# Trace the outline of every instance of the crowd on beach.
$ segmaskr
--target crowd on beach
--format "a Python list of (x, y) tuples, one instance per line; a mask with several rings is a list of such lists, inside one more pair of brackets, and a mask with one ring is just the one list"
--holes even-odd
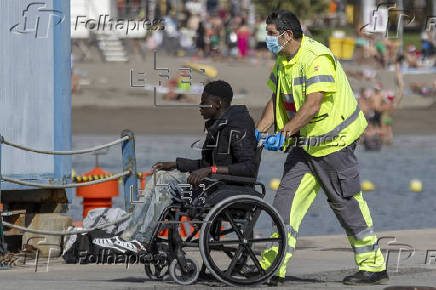
[(265, 19), (260, 17), (254, 18), (250, 16), (248, 7), (244, 6), (244, 1), (231, 1), (228, 7), (221, 6), (217, 4), (203, 7), (199, 1), (191, 1), (186, 3), (184, 12), (182, 13), (183, 17), (175, 17), (175, 12), (171, 9), (168, 15), (164, 16), (165, 30), (153, 32), (147, 40), (145, 45), (148, 50), (152, 50), (157, 48), (161, 48), (170, 54), (192, 56), (194, 60), (201, 58), (206, 58), (210, 57), (214, 59), (244, 60), (255, 51), (258, 58), (271, 58), (267, 51), (266, 42), (266, 28)]
[[(272, 68), (274, 61), (274, 57), (268, 50), (266, 44), (266, 22), (264, 18), (254, 14), (249, 5), (249, 1), (229, 0), (224, 6), (222, 1), (208, 0), (210, 1), (189, 0), (183, 2), (183, 6), (178, 8), (177, 13), (174, 7), (167, 7), (166, 13), (158, 12), (163, 20), (160, 25), (165, 25), (165, 29), (158, 29), (150, 33), (135, 46), (142, 55), (148, 54), (155, 49), (161, 49), (171, 55), (188, 57), (192, 62), (198, 61), (203, 62), (207, 60), (260, 64)], [(422, 31), (421, 36), (421, 50), (410, 43), (403, 48), (398, 38), (389, 38), (379, 33), (365, 33), (360, 29), (356, 29), (354, 38), (354, 49), (353, 62), (361, 65), (346, 71), (349, 78), (353, 78), (359, 81), (363, 80), (374, 85), (360, 89), (355, 87), (356, 97), (361, 108), (370, 123), (362, 141), (368, 150), (378, 150), (382, 144), (393, 144), (392, 121), (394, 111), (400, 104), (405, 91), (403, 78), (404, 70), (411, 69), (418, 70), (428, 68), (436, 69), (436, 37), (434, 31)], [(170, 100), (193, 102), (187, 96), (179, 92), (185, 89), (190, 90), (183, 83), (183, 72), (169, 80), (167, 85), (169, 92), (163, 98)], [(409, 84), (409, 92), (426, 97), (436, 95), (436, 81), (431, 82), (414, 82)], [(395, 72), (395, 88), (383, 88), (376, 73), (381, 70), (390, 70)], [(302, 23), (304, 35), (312, 36), (308, 27)], [(78, 81), (73, 77), (73, 90), (77, 90), (76, 85)], [(134, 6), (130, 13), (138, 13)], [(126, 8), (119, 6), (120, 11)], [(136, 17), (142, 17), (140, 12)]]
[(434, 31), (421, 31), (420, 37), (422, 50), (418, 50), (416, 46), (412, 44), (408, 44), (403, 50), (399, 39), (386, 37), (384, 33), (374, 33), (368, 34), (359, 30), (356, 31), (354, 60), (359, 63), (367, 63), (368, 61), (372, 62), (385, 69), (396, 64), (397, 62), (401, 62), (405, 67), (413, 69), (418, 69), (422, 67), (436, 66), (436, 37)]

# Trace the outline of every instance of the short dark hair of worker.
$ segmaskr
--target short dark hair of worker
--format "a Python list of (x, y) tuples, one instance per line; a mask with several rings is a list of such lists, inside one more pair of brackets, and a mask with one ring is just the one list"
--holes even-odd
[(225, 107), (230, 106), (233, 96), (233, 92), (232, 88), (229, 83), (226, 82), (222, 80), (218, 80), (216, 81), (212, 81), (206, 84), (203, 91), (209, 95), (212, 95), (217, 97), (220, 98)]
[(266, 21), (267, 25), (274, 24), (276, 25), (277, 30), (281, 33), (286, 32), (284, 31), (290, 30), (294, 33), (293, 34), (294, 39), (299, 39), (301, 38), (303, 33), (302, 30), (300, 22), (296, 16), (291, 12), (286, 10), (278, 10), (280, 11), (275, 11), (270, 14), (267, 18)]

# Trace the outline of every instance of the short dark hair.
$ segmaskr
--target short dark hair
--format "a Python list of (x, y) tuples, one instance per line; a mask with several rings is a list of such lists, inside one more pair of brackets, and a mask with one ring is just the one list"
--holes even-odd
[(293, 33), (294, 38), (297, 39), (301, 38), (303, 33), (302, 30), (300, 22), (296, 16), (291, 12), (286, 10), (278, 10), (280, 11), (275, 11), (273, 12), (267, 17), (266, 22), (268, 25), (273, 24), (275, 24), (279, 32), (282, 33), (287, 30), (291, 30)]
[(210, 95), (212, 95), (216, 96), (222, 100), (226, 105), (230, 105), (232, 101), (233, 96), (233, 92), (232, 88), (229, 83), (226, 82), (222, 80), (218, 80), (216, 81), (212, 81), (206, 84), (204, 88), (204, 92)]

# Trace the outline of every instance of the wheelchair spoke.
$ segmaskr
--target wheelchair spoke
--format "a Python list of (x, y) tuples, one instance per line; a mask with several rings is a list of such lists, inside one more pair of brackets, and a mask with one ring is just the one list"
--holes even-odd
[(242, 253), (244, 249), (245, 248), (241, 245), (240, 245), (237, 250), (231, 261), (231, 262), (228, 268), (225, 273), (226, 276), (229, 277), (230, 277), (234, 268), (238, 261), (239, 257)]
[(223, 241), (209, 242), (210, 247), (211, 246), (214, 246), (228, 244), (240, 244), (240, 240), (221, 240)]
[(243, 242), (244, 238), (244, 236), (240, 231), (240, 230), (234, 222), (232, 218), (227, 209), (225, 211), (225, 215), (226, 217), (229, 221), (231, 225), (238, 237), (240, 242)]
[[(271, 242), (278, 242), (282, 239), (278, 238), (257, 238), (253, 239), (248, 239), (246, 240), (250, 243)], [(209, 245), (214, 245), (214, 246), (218, 245), (231, 244), (238, 244), (242, 241), (238, 240), (221, 240), (223, 241), (209, 242)]]
[(261, 209), (258, 209), (257, 206), (254, 213), (252, 216), (250, 221), (249, 221), (244, 229), (244, 238), (249, 238), (254, 228), (255, 224), (255, 223), (259, 217), (261, 213)]
[(254, 263), (256, 267), (259, 271), (260, 273), (264, 274), (265, 271), (264, 270), (261, 266), (255, 254), (251, 248), (250, 246), (245, 244), (244, 246), (246, 250), (250, 256), (250, 257)]

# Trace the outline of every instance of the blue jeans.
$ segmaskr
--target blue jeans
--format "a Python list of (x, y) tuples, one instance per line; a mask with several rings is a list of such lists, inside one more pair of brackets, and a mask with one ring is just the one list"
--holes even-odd
[[(135, 204), (135, 207), (126, 229), (122, 233), (121, 238), (125, 240), (130, 240), (134, 239), (144, 243), (150, 243), (153, 237), (154, 230), (158, 226), (159, 218), (163, 212), (172, 202), (172, 193), (180, 189), (179, 184), (186, 184), (189, 173), (183, 173), (177, 170), (173, 170), (171, 171), (159, 171), (155, 173), (156, 177), (152, 175), (151, 182), (147, 183), (144, 194), (139, 197), (139, 199), (142, 203)], [(160, 184), (167, 184), (170, 186), (160, 186)]]

